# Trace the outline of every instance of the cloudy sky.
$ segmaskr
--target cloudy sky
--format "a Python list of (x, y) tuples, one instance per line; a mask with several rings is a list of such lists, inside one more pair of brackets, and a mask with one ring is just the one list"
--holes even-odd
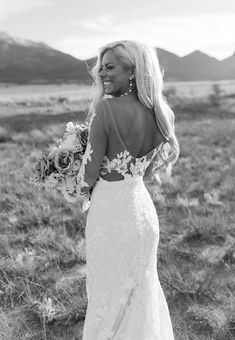
[(228, 58), (235, 50), (235, 0), (111, 0), (0, 0), (0, 30), (16, 36), (35, 41), (42, 41), (55, 48), (81, 59), (87, 58), (95, 55), (99, 47), (108, 42), (124, 39), (136, 39), (141, 40), (153, 46), (163, 48), (180, 56), (190, 53), (194, 50), (199, 49), (206, 53), (219, 59)]

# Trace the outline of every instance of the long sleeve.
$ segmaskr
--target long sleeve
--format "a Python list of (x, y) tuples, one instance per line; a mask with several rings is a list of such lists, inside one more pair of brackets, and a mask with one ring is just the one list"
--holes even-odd
[(100, 169), (101, 163), (105, 155), (107, 144), (108, 137), (108, 133), (106, 124), (105, 119), (105, 112), (107, 109), (104, 100), (101, 100), (97, 105), (93, 114), (92, 115), (89, 126), (89, 130), (87, 146), (83, 157), (81, 166), (77, 177), (78, 185), (80, 188), (80, 193), (85, 194), (89, 193), (98, 178)]

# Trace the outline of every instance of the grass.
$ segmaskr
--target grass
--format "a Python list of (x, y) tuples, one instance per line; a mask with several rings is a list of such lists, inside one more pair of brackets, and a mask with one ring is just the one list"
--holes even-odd
[[(181, 154), (170, 181), (163, 181), (161, 188), (154, 184), (149, 184), (149, 190), (159, 215), (161, 234), (158, 256), (158, 268), (160, 280), (167, 298), (173, 323), (176, 340), (232, 340), (235, 335), (235, 280), (234, 276), (235, 264), (235, 213), (234, 209), (235, 197), (234, 179), (235, 167), (234, 157), (235, 151), (235, 117), (223, 108), (197, 102), (197, 111), (191, 102), (180, 103), (175, 107), (177, 119), (177, 133), (181, 149)], [(85, 286), (85, 224), (86, 216), (81, 214), (81, 202), (70, 204), (59, 195), (43, 189), (36, 190), (29, 185), (29, 179), (34, 162), (41, 152), (62, 135), (65, 122), (71, 119), (84, 119), (84, 112), (69, 112), (65, 114), (51, 115), (28, 115), (0, 117), (0, 169), (1, 173), (0, 222), (0, 340), (25, 340), (80, 339), (87, 306), (87, 298)]]

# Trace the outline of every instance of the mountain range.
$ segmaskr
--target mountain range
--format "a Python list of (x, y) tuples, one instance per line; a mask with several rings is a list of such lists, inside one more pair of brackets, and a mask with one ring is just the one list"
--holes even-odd
[[(0, 83), (60, 83), (77, 82), (90, 84), (92, 79), (88, 71), (90, 65), (94, 62), (95, 58), (87, 60), (80, 60), (68, 54), (63, 53), (41, 42), (36, 42), (14, 37), (5, 32), (0, 32)], [(175, 54), (160, 48), (156, 48), (156, 52), (158, 56), (160, 65), (164, 72), (164, 81), (192, 81), (215, 80), (224, 80), (235, 79), (235, 53), (231, 56), (221, 61), (198, 50), (196, 50), (186, 56), (180, 57)]]

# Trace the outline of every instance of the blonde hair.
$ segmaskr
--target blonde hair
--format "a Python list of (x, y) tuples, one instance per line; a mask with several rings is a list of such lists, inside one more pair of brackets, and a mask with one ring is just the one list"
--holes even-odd
[(97, 102), (105, 95), (102, 81), (99, 72), (103, 56), (107, 50), (113, 51), (114, 55), (120, 59), (123, 64), (133, 71), (135, 78), (135, 83), (138, 99), (143, 105), (154, 112), (156, 121), (160, 130), (167, 141), (167, 146), (161, 156), (162, 161), (158, 169), (164, 168), (171, 171), (171, 166), (175, 163), (179, 155), (179, 145), (175, 133), (175, 119), (174, 114), (163, 96), (163, 75), (160, 69), (158, 58), (156, 52), (148, 46), (142, 43), (134, 41), (124, 40), (110, 43), (102, 47), (99, 51), (96, 63), (91, 72), (94, 79), (92, 102), (89, 110), (92, 112)]

